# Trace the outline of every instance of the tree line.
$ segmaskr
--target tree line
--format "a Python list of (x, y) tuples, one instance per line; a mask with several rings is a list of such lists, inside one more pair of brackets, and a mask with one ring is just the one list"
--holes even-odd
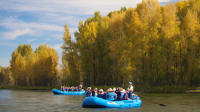
[(66, 77), (66, 82), (73, 85), (82, 82), (86, 85), (122, 85), (132, 80), (136, 85), (151, 86), (162, 86), (183, 85), (194, 86), (200, 84), (200, 8), (200, 0), (188, 0), (180, 1), (175, 4), (171, 3), (161, 6), (158, 0), (142, 0), (142, 3), (139, 3), (136, 8), (121, 8), (121, 10), (111, 12), (105, 16), (101, 16), (99, 12), (95, 12), (94, 16), (84, 21), (79, 21), (78, 31), (74, 32), (75, 38), (72, 38), (67, 25), (65, 25), (63, 52), (62, 63), (63, 61), (63, 73)]
[(59, 62), (59, 58), (57, 53), (54, 49), (47, 45), (40, 45), (34, 52), (33, 49), (32, 50), (31, 45), (25, 45), (19, 45), (17, 49), (12, 53), (12, 58), (10, 62), (10, 71), (12, 72), (13, 84), (19, 86), (52, 86), (56, 84), (59, 77), (58, 78), (57, 67)]
[(62, 67), (58, 68), (59, 60), (58, 55), (54, 49), (47, 45), (40, 45), (34, 52), (30, 45), (19, 45), (12, 54), (9, 68), (0, 67), (0, 85), (5, 84), (10, 82), (14, 85), (25, 86), (36, 86), (77, 85), (82, 83), (86, 86), (120, 85), (127, 84), (128, 81), (133, 81), (135, 85), (138, 85), (146, 87), (153, 86), (196, 86), (200, 84), (200, 0), (188, 0), (180, 1), (174, 4), (170, 3), (161, 6), (158, 0), (142, 0), (142, 3), (137, 4), (137, 8), (126, 8), (124, 7), (117, 11), (114, 11), (105, 16), (101, 16), (100, 12), (95, 12), (93, 17), (87, 19), (87, 20), (79, 22), (78, 30), (74, 34), (73, 39), (66, 24), (64, 28), (65, 30), (63, 38), (64, 42), (62, 47), (63, 51), (62, 56)]

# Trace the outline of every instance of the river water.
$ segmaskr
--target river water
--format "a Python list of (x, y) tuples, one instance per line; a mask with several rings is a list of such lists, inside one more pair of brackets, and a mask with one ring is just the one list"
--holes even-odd
[(0, 90), (0, 112), (98, 112), (102, 111), (111, 112), (117, 111), (130, 112), (200, 112), (200, 94), (145, 94), (139, 94), (143, 102), (142, 106), (141, 108), (123, 109), (115, 109), (93, 108), (83, 108), (82, 109), (81, 104), (84, 98), (83, 96), (69, 96), (55, 95), (50, 91), (38, 91), (18, 90)]

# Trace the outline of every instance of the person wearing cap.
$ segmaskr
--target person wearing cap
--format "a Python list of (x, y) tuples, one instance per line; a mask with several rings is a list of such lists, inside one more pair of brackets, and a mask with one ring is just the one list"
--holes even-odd
[(103, 89), (100, 89), (98, 94), (97, 97), (102, 98), (104, 98), (104, 94)]
[(105, 95), (106, 100), (114, 100), (118, 97), (117, 96), (112, 89), (113, 88), (109, 88), (107, 91), (107, 93)]
[(132, 83), (132, 82), (128, 82), (128, 90), (132, 91), (132, 93), (134, 89)]
[(128, 98), (132, 99), (133, 98), (133, 94), (132, 96), (134, 88), (133, 87), (132, 82), (127, 83), (129, 84), (127, 89), (128, 97)]
[(88, 87), (86, 92), (86, 96), (89, 97), (90, 97), (92, 93), (91, 92), (91, 87)]

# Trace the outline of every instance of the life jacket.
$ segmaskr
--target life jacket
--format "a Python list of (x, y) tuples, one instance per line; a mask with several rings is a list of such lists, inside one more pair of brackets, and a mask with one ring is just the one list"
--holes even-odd
[(127, 88), (133, 92), (134, 91), (134, 87), (132, 85), (129, 87)]
[(97, 93), (94, 91), (92, 91), (92, 96), (97, 96)]
[(117, 97), (115, 93), (113, 92), (107, 92), (105, 96), (106, 96), (106, 100), (115, 100)]
[(123, 100), (128, 100), (128, 94), (126, 93), (124, 93)]
[(121, 94), (120, 91), (118, 91), (116, 92), (117, 96), (117, 100), (121, 100), (120, 99)]
[(119, 99), (119, 100), (123, 100), (124, 98), (125, 93), (124, 92), (120, 92)]
[(97, 97), (102, 98), (104, 98), (104, 94), (98, 94)]
[(133, 92), (131, 90), (128, 94), (128, 98), (133, 99), (133, 94), (132, 96)]
[(91, 96), (91, 91), (86, 91), (86, 95), (87, 97)]

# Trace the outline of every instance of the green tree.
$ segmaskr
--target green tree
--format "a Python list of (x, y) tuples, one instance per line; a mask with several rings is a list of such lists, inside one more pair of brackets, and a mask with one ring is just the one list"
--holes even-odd
[(29, 76), (26, 71), (26, 59), (31, 55), (32, 51), (32, 49), (30, 45), (19, 45), (17, 49), (12, 53), (12, 58), (10, 62), (11, 64), (11, 69), (12, 73), (15, 83), (15, 85), (28, 85), (29, 82), (28, 81)]
[(67, 25), (65, 25), (65, 30), (63, 39), (64, 41), (63, 48), (62, 46), (63, 50), (63, 55), (62, 59), (63, 65), (63, 73), (64, 73), (63, 75), (66, 81), (66, 84), (71, 85), (76, 85), (80, 84), (82, 77), (80, 71), (80, 62), (78, 52), (79, 52), (77, 48), (77, 43), (73, 42), (71, 38), (71, 35), (69, 29)]

